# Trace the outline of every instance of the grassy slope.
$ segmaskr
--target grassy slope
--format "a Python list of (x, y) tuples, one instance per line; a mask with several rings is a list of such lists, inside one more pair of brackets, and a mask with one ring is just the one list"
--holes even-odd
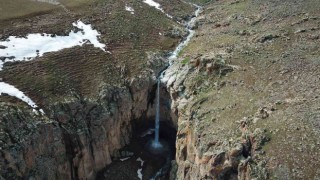
[[(60, 9), (61, 7), (59, 6), (47, 3), (33, 1), (31, 0), (14, 0), (6, 1), (2, 0), (1, 2), (0, 0), (0, 20), (14, 19), (34, 15), (36, 15), (48, 13), (53, 10)], [(76, 7), (85, 3), (92, 2), (89, 0), (59, 0), (60, 3), (68, 8), (71, 8)]]
[[(227, 54), (226, 62), (240, 68), (224, 77), (219, 78), (213, 75), (208, 76), (194, 73), (188, 77), (185, 83), (192, 91), (196, 87), (203, 86), (196, 91), (196, 98), (189, 108), (197, 112), (200, 122), (196, 126), (201, 134), (202, 143), (205, 148), (212, 141), (234, 140), (240, 135), (237, 122), (244, 117), (255, 117), (260, 107), (273, 107), (277, 109), (265, 119), (260, 119), (250, 125), (251, 129), (260, 128), (265, 129), (270, 135), (271, 141), (265, 145), (263, 149), (267, 154), (257, 155), (258, 159), (267, 161), (267, 167), (270, 173), (269, 179), (312, 179), (320, 175), (318, 158), (320, 154), (319, 129), (319, 119), (320, 115), (319, 108), (320, 101), (318, 97), (319, 91), (319, 44), (320, 26), (319, 1), (312, 0), (292, 2), (288, 0), (270, 2), (260, 1), (243, 0), (239, 1), (223, 1), (214, 3), (205, 7), (205, 22), (199, 29), (195, 38), (184, 51), (181, 59), (197, 57), (197, 54), (220, 53)], [(280, 36), (264, 43), (257, 42), (258, 39), (269, 34)], [(302, 29), (306, 32), (296, 32)]]
[[(0, 72), (0, 76), (7, 82), (14, 85), (24, 92), (42, 106), (73, 96), (75, 94), (80, 94), (86, 97), (94, 97), (98, 94), (100, 86), (108, 84), (112, 86), (125, 85), (124, 80), (138, 74), (146, 68), (146, 52), (151, 51), (160, 51), (165, 52), (172, 49), (179, 40), (177, 39), (159, 35), (159, 32), (163, 33), (175, 26), (179, 26), (176, 22), (172, 21), (159, 11), (141, 2), (131, 1), (124, 2), (120, 1), (115, 2), (102, 0), (98, 0), (88, 4), (83, 4), (79, 6), (69, 7), (71, 15), (59, 9), (44, 15), (36, 16), (32, 15), (10, 21), (9, 25), (2, 27), (4, 37), (11, 35), (24, 35), (31, 32), (44, 32), (63, 35), (69, 32), (72, 28), (71, 23), (79, 19), (85, 22), (90, 23), (101, 33), (101, 41), (107, 44), (108, 49), (112, 54), (105, 53), (100, 50), (89, 45), (85, 47), (76, 47), (64, 50), (54, 53), (49, 53), (44, 56), (32, 61), (7, 64), (4, 70)], [(124, 9), (126, 4), (132, 6), (135, 10), (134, 16)], [(127, 67), (124, 76), (120, 76), (120, 67)], [(182, 3), (181, 7), (188, 6)]]
[(34, 13), (38, 13), (42, 11), (47, 11), (56, 8), (56, 6), (46, 3), (41, 3), (30, 1), (20, 0), (16, 0), (6, 1), (2, 0), (1, 2), (0, 0), (0, 20), (15, 18), (23, 16)]

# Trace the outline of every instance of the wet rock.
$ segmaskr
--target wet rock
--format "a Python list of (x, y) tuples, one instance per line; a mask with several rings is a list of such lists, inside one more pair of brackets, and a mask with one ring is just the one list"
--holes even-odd
[(121, 151), (120, 156), (120, 158), (133, 156), (135, 154), (133, 152), (127, 151)]
[(176, 176), (178, 168), (177, 164), (175, 160), (171, 161), (171, 163), (170, 175), (169, 179), (174, 180), (172, 179), (176, 179)]
[(186, 36), (188, 32), (183, 29), (178, 27), (175, 27), (165, 32), (164, 35), (172, 38), (182, 38)]
[(193, 21), (187, 26), (191, 29), (194, 30), (198, 28), (199, 24), (199, 22), (197, 21)]
[(161, 54), (160, 53), (148, 52), (148, 59), (147, 64), (148, 68), (152, 69), (153, 72), (157, 77), (161, 71), (162, 71), (164, 67), (168, 66), (169, 64), (166, 58)]
[(8, 58), (10, 60), (16, 59), (15, 58), (15, 56), (7, 56), (9, 57), (5, 57)]

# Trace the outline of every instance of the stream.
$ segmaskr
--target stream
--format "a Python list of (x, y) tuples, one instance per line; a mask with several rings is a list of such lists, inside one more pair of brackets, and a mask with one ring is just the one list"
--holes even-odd
[[(168, 68), (172, 65), (173, 61), (177, 59), (178, 54), (180, 53), (182, 49), (186, 47), (192, 38), (194, 36), (195, 32), (192, 28), (192, 23), (193, 25), (195, 21), (201, 10), (201, 7), (197, 5), (193, 4), (197, 9), (194, 14), (196, 15), (192, 18), (190, 20), (185, 26), (186, 30), (188, 31), (188, 35), (187, 36), (176, 48), (171, 54), (168, 58), (169, 64), (161, 73), (157, 81), (157, 89), (156, 104), (157, 104), (156, 108), (155, 129), (155, 138), (152, 144), (152, 148), (155, 149), (157, 153), (167, 146), (162, 145), (160, 141), (159, 140), (159, 136), (160, 126), (159, 128), (160, 122), (159, 124), (160, 118), (159, 112), (160, 106), (159, 107), (160, 101), (160, 95), (159, 91), (161, 82), (163, 83), (167, 83), (170, 78), (170, 76), (166, 76), (166, 72)], [(162, 168), (160, 168), (150, 180), (154, 180), (166, 174), (170, 169), (172, 157), (171, 157), (169, 152), (169, 154), (166, 158), (166, 162)]]
[[(141, 179), (149, 179), (153, 180), (158, 179), (168, 179), (171, 166), (171, 162), (175, 156), (175, 152), (176, 130), (171, 126), (165, 123), (168, 121), (161, 120), (160, 112), (161, 104), (160, 90), (163, 84), (166, 84), (172, 73), (167, 73), (167, 71), (183, 48), (185, 48), (196, 32), (192, 29), (192, 25), (195, 21), (201, 10), (201, 6), (193, 5), (197, 8), (192, 18), (184, 25), (186, 30), (188, 31), (188, 35), (182, 40), (172, 53), (171, 52), (167, 58), (170, 64), (159, 74), (157, 81), (155, 103), (156, 107), (155, 120), (153, 124), (152, 121), (143, 121), (139, 125), (135, 125), (133, 129), (133, 136), (130, 144), (121, 150), (120, 151), (120, 157), (113, 158), (113, 163), (106, 167), (105, 169), (98, 173), (97, 179)], [(154, 4), (151, 0), (148, 0), (147, 2), (159, 10), (163, 11), (158, 4)]]

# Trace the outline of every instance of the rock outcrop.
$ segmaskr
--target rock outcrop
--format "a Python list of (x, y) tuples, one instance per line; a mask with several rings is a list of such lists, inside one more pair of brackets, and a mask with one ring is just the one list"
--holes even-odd
[(28, 109), (19, 109), (14, 106), (2, 104), (1, 108), (2, 120), (1, 139), (2, 147), (1, 152), (2, 158), (1, 167), (1, 173), (4, 179), (30, 178), (41, 179), (43, 177), (53, 177), (57, 179), (94, 179), (97, 172), (112, 162), (112, 157), (119, 152), (116, 152), (121, 148), (129, 143), (131, 135), (131, 127), (133, 119), (138, 119), (147, 113), (148, 107), (148, 99), (144, 94), (149, 94), (155, 81), (149, 76), (142, 76), (131, 81), (130, 88), (126, 87), (102, 87), (99, 95), (99, 99), (84, 99), (81, 97), (70, 99), (51, 106), (45, 116), (38, 116)]
[[(304, 8), (305, 1), (298, 1), (294, 3), (290, 1), (275, 1), (271, 2), (243, 0), (237, 1), (227, 0), (208, 3), (205, 7), (194, 38), (181, 55), (167, 71), (166, 76), (166, 86), (172, 100), (171, 108), (178, 116), (177, 124), (178, 128), (176, 147), (176, 161), (173, 167), (171, 177), (178, 179), (239, 179), (243, 180), (254, 179), (316, 179), (320, 178), (320, 171), (315, 167), (319, 166), (319, 162), (314, 160), (320, 153), (319, 148), (319, 99), (315, 94), (319, 92), (319, 64), (317, 59), (320, 52), (312, 50), (318, 49), (319, 43), (314, 37), (319, 35), (319, 30), (308, 31), (306, 27), (316, 27), (319, 20), (307, 20), (311, 17), (318, 17), (319, 13), (312, 7)], [(310, 0), (306, 2), (313, 6), (318, 6), (320, 2)]]
[[(63, 8), (57, 6), (47, 9), (29, 9), (23, 14), (9, 14), (10, 20), (3, 21), (1, 15), (1, 32), (0, 37), (4, 40), (11, 35), (24, 36), (29, 33), (45, 33), (57, 35), (64, 35), (72, 29), (71, 23), (81, 18), (93, 26), (101, 33), (100, 40), (108, 46), (106, 53), (89, 45), (82, 47), (73, 47), (57, 52), (53, 52), (26, 62), (19, 63), (15, 62), (5, 64), (4, 71), (1, 71), (0, 78), (12, 83), (38, 102), (45, 111), (44, 115), (32, 112), (25, 104), (13, 98), (1, 95), (0, 100), (0, 179), (95, 179), (97, 172), (106, 167), (115, 158), (119, 158), (119, 149), (128, 144), (132, 135), (132, 126), (134, 122), (146, 120), (152, 110), (152, 100), (157, 77), (160, 71), (166, 67), (168, 63), (164, 57), (167, 52), (171, 51), (185, 34), (183, 27), (156, 9), (140, 1), (131, 2), (130, 6), (139, 8), (139, 17), (124, 10), (128, 2), (118, 1), (96, 1), (92, 2), (73, 2), (64, 4)], [(185, 17), (193, 11), (192, 6), (176, 2), (176, 7), (182, 7), (178, 10), (170, 8), (170, 12), (175, 12), (181, 17)], [(34, 6), (35, 2), (25, 4)], [(50, 6), (40, 2), (39, 5)]]
[[(320, 154), (319, 131), (320, 124), (319, 93), (319, 23), (319, 2), (312, 0), (298, 0), (293, 3), (289, 0), (275, 1), (226, 0), (207, 3), (204, 11), (191, 26), (196, 30), (195, 37), (167, 70), (163, 79), (166, 86), (161, 88), (162, 118), (172, 120), (171, 124), (177, 129), (176, 148), (176, 158), (171, 165), (170, 179), (237, 179), (242, 180), (259, 179), (318, 179), (320, 175), (318, 158)], [(65, 68), (62, 61), (50, 64), (51, 56), (39, 67), (45, 66), (56, 75), (62, 72), (62, 76), (54, 80), (50, 90), (55, 91), (52, 87), (56, 85), (60, 88), (55, 95), (76, 87), (82, 88), (87, 97), (74, 92), (66, 96), (56, 97), (57, 101), (44, 108), (46, 115), (40, 115), (33, 112), (23, 104), (5, 96), (1, 96), (0, 113), (0, 165), (1, 179), (42, 179), (47, 176), (56, 179), (94, 179), (97, 172), (112, 162), (113, 158), (121, 157), (119, 150), (130, 142), (133, 121), (141, 121), (154, 116), (153, 100), (155, 96), (156, 78), (161, 70), (168, 65), (164, 57), (166, 51), (174, 46), (177, 40), (186, 34), (177, 25), (160, 32), (157, 28), (151, 32), (153, 40), (162, 39), (158, 44), (149, 48), (147, 54), (148, 60), (141, 63), (139, 51), (151, 40), (137, 41), (144, 38), (144, 30), (137, 34), (126, 32), (133, 42), (126, 44), (124, 36), (115, 30), (108, 38), (119, 35), (119, 39), (113, 40), (115, 57), (121, 60), (118, 64), (109, 59), (108, 64), (104, 60), (110, 56), (98, 56), (99, 52), (89, 51), (96, 63), (92, 71), (73, 71), (71, 77), (77, 80), (71, 83), (67, 77), (72, 70), (77, 69), (70, 58), (67, 65), (73, 68)], [(85, 83), (78, 86), (78, 82), (92, 74), (95, 70), (100, 72), (97, 78), (88, 78), (86, 82), (94, 81), (94, 96)], [(13, 64), (4, 72), (11, 72), (3, 78), (13, 80), (19, 70), (29, 71), (32, 66), (15, 69)], [(126, 48), (138, 48), (131, 54), (120, 48), (119, 44)], [(87, 54), (81, 51), (84, 58), (79, 61), (87, 66), (92, 66), (85, 60)], [(39, 91), (45, 98), (47, 94), (40, 91), (46, 87), (38, 82)], [(111, 83), (107, 82), (109, 76), (120, 76)], [(33, 83), (31, 78), (28, 82), (16, 82), (21, 86)], [(162, 53), (154, 52), (158, 47), (166, 49)], [(70, 87), (59, 86), (62, 82), (69, 82)], [(171, 9), (167, 0), (165, 8)], [(97, 24), (105, 30), (104, 23)], [(156, 17), (159, 11), (151, 15)], [(141, 26), (133, 23), (132, 27)], [(43, 75), (41, 70), (37, 77)], [(43, 73), (49, 77), (53, 74)], [(130, 151), (124, 154), (130, 156)]]

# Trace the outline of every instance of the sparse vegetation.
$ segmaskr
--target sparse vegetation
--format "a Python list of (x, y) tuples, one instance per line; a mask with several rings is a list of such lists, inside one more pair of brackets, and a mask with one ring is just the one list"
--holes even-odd
[(189, 63), (190, 59), (190, 57), (186, 57), (185, 59), (180, 62), (184, 65), (185, 65)]

